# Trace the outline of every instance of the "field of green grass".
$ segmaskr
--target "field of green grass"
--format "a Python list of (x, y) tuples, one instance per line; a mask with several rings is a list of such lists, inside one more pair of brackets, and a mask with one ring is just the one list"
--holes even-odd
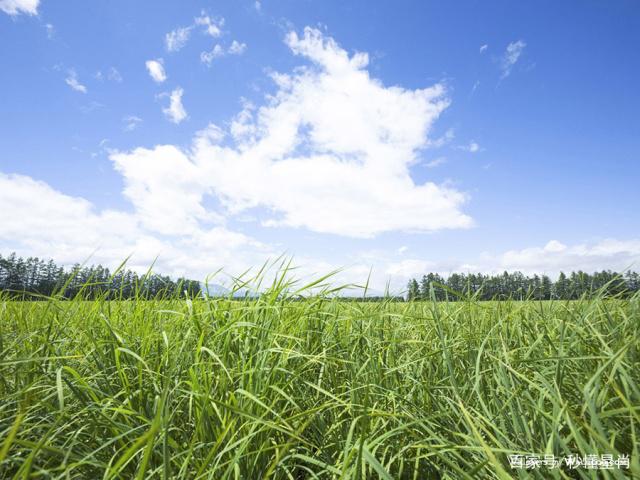
[[(349, 302), (320, 296), (294, 301), (275, 289), (257, 299), (178, 299), (158, 301), (54, 300), (23, 302), (0, 299), (0, 478), (87, 479), (115, 478), (254, 479), (330, 479), (627, 478), (640, 475), (640, 298), (562, 302)], [(507, 457), (513, 454), (596, 455), (630, 455), (630, 469), (594, 470), (512, 470)]]

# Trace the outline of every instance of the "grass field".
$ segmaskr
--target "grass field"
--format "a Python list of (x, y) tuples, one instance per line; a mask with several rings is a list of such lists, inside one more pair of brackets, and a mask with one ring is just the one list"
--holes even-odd
[[(279, 286), (258, 299), (245, 300), (77, 301), (52, 300), (36, 302), (0, 301), (0, 478), (205, 478), (209, 479), (306, 478), (470, 478), (627, 478), (640, 475), (640, 299), (561, 302), (347, 302), (319, 296), (292, 302)], [(510, 454), (631, 455), (629, 470), (512, 470), (507, 459)]]

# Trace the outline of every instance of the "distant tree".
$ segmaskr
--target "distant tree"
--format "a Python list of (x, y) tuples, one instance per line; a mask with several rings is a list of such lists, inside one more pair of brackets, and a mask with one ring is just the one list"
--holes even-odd
[(407, 289), (407, 299), (408, 301), (412, 301), (416, 300), (420, 298), (420, 289), (418, 283), (415, 279), (413, 279), (409, 281)]
[[(13, 253), (6, 257), (0, 256), (0, 290), (10, 291), (12, 295), (24, 296), (29, 293), (50, 296), (56, 293), (71, 298), (81, 293), (83, 297), (96, 298), (104, 294), (111, 298), (125, 299), (130, 298), (154, 298), (161, 295), (185, 295), (193, 297), (201, 294), (200, 282), (184, 278), (174, 281), (168, 277), (150, 273), (140, 278), (137, 273), (130, 270), (122, 270), (113, 275), (103, 265), (91, 266), (76, 264), (68, 270), (58, 266), (52, 260), (46, 261), (33, 257), (24, 259)], [(63, 286), (67, 287), (62, 291)]]

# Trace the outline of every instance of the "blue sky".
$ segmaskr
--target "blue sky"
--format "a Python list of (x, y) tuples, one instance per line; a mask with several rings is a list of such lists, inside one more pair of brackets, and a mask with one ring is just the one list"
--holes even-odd
[(378, 288), (388, 280), (399, 289), (408, 277), (427, 272), (519, 270), (553, 274), (562, 269), (622, 269), (640, 262), (640, 187), (640, 96), (637, 91), (640, 74), (640, 7), (635, 1), (585, 2), (453, 2), (225, 1), (131, 2), (0, 0), (0, 99), (3, 114), (0, 118), (0, 251), (51, 257), (65, 264), (87, 259), (112, 265), (131, 253), (133, 267), (144, 268), (158, 256), (158, 270), (201, 277), (222, 267), (233, 273), (283, 253), (292, 254), (304, 275), (345, 266), (344, 278), (351, 281), (363, 280), (371, 267)]

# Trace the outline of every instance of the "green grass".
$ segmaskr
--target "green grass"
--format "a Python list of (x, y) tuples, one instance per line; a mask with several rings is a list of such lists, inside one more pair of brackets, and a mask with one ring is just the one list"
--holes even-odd
[[(49, 300), (38, 302), (0, 301), (0, 478), (123, 478), (247, 479), (268, 478), (388, 478), (424, 479), (429, 478), (624, 478), (640, 475), (638, 444), (640, 432), (640, 297), (624, 300), (597, 299), (568, 302), (473, 302), (440, 303), (344, 302), (320, 295), (296, 302), (283, 293), (288, 284), (277, 284), (262, 298), (242, 301), (226, 299), (199, 300), (169, 299), (161, 301)], [(506, 455), (511, 454), (630, 454), (631, 470), (511, 471)]]

